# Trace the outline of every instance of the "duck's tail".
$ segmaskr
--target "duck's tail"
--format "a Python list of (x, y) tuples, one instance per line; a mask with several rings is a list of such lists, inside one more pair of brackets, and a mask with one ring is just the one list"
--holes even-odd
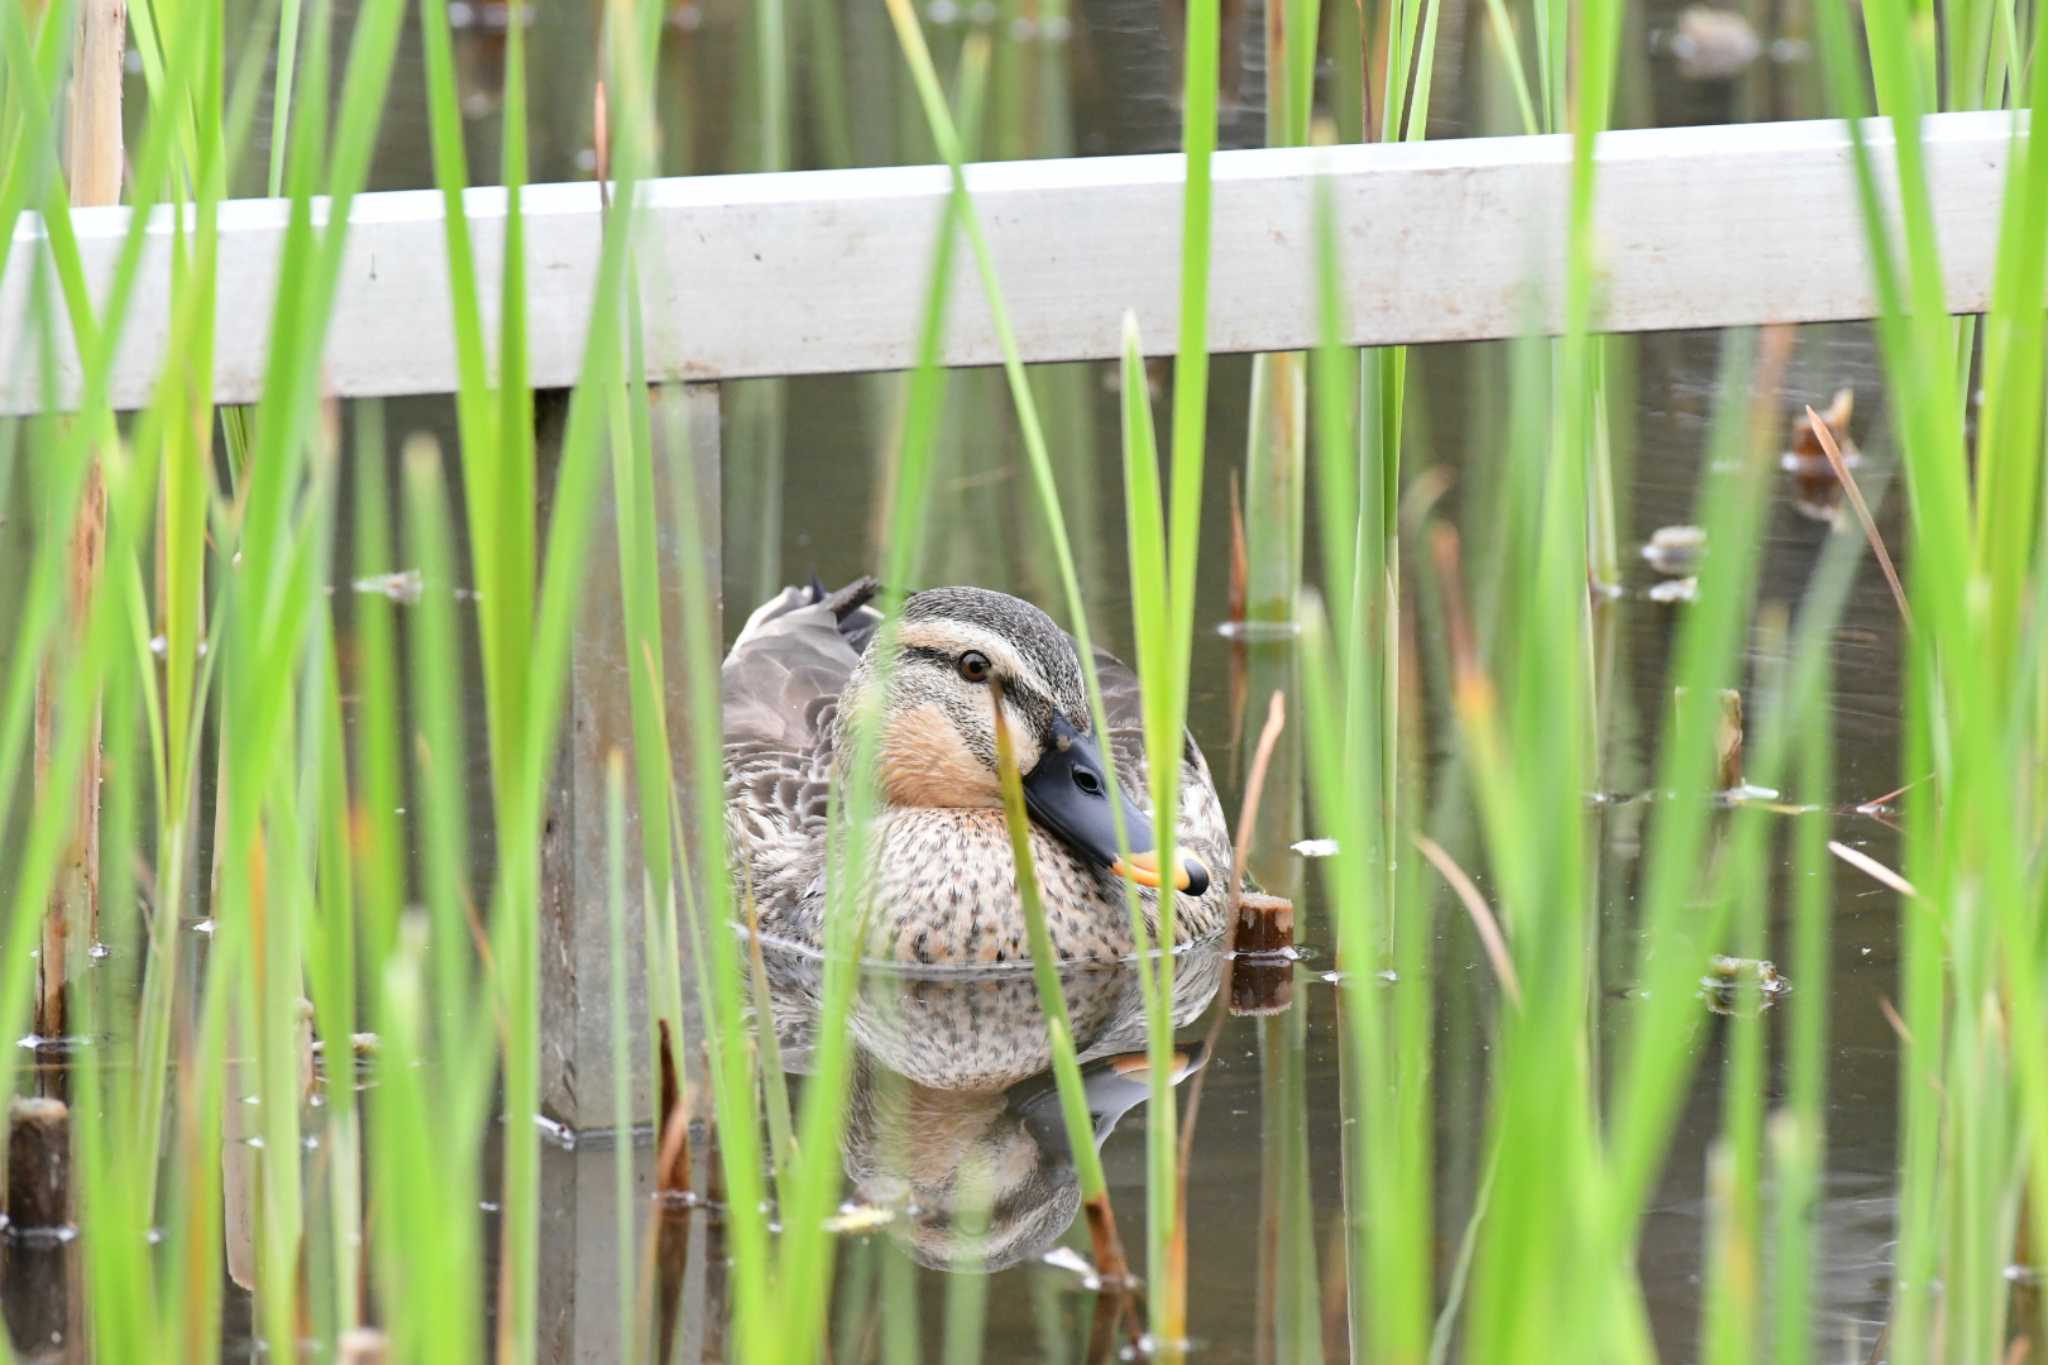
[(739, 633), (734, 647), (748, 643), (774, 622), (792, 612), (821, 605), (831, 612), (841, 635), (857, 650), (862, 648), (880, 620), (880, 614), (868, 605), (880, 590), (880, 581), (872, 576), (862, 576), (835, 590), (830, 590), (814, 575), (807, 585), (787, 587), (754, 610)]
[(867, 604), (881, 591), (880, 580), (871, 575), (864, 575), (833, 591), (826, 590), (822, 582), (814, 575), (810, 583), (811, 604), (824, 606), (832, 612), (843, 634), (851, 635), (866, 617), (879, 622), (879, 613), (867, 608)]

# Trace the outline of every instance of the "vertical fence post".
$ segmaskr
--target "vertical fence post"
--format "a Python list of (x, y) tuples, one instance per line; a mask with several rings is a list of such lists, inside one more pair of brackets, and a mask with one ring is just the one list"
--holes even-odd
[[(543, 1109), (572, 1131), (613, 1127), (610, 1010), (614, 992), (622, 993), (636, 1029), (649, 1018), (645, 979), (638, 810), (630, 806), (625, 833), (627, 980), (614, 981), (610, 972), (605, 767), (608, 753), (634, 751), (625, 624), (621, 598), (615, 509), (610, 496), (599, 497), (588, 555), (584, 605), (573, 640), (568, 710), (543, 846), (541, 1028)], [(656, 457), (655, 484), (659, 523), (674, 505), (667, 482), (673, 471), (688, 467), (695, 478), (701, 521), (699, 537), (686, 536), (673, 526), (657, 526), (669, 729), (679, 765), (688, 762), (684, 670), (718, 663), (687, 658), (682, 617), (681, 557), (694, 542), (707, 557), (705, 582), (719, 582), (720, 395), (716, 385), (688, 385), (684, 391), (690, 447), (688, 465)], [(543, 466), (551, 472), (566, 404), (549, 395), (539, 396)], [(632, 1048), (634, 1113), (651, 1114), (647, 1042), (637, 1037)], [(675, 776), (687, 800), (686, 766)], [(720, 603), (712, 601), (713, 620), (720, 621)]]

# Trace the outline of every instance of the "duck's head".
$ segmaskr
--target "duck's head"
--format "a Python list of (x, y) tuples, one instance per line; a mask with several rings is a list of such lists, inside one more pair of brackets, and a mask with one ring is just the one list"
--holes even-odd
[[(1032, 819), (1092, 864), (1127, 873), (1144, 885), (1162, 884), (1150, 818), (1110, 782), (1092, 726), (1080, 663), (1069, 637), (1039, 608), (1006, 594), (975, 588), (942, 588), (908, 597), (894, 639), (894, 665), (885, 669), (877, 656), (887, 632), (877, 633), (848, 684), (842, 716), (880, 692), (879, 774), (883, 798), (890, 806), (918, 808), (1000, 808), (1002, 803), (996, 753), (995, 707), (1000, 699)], [(1209, 873), (1197, 859), (1180, 852), (1173, 882), (1181, 891), (1200, 896), (1208, 887)], [(1127, 865), (1119, 861), (1113, 802), (1121, 807), (1132, 857)]]

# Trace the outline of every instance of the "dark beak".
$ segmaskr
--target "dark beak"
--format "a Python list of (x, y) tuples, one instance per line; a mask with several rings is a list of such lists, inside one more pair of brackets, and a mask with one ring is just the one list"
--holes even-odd
[[(1118, 788), (1111, 788), (1096, 743), (1059, 716), (1054, 719), (1051, 741), (1022, 785), (1030, 815), (1088, 860), (1155, 889), (1162, 884), (1151, 820)], [(1210, 875), (1200, 861), (1183, 853), (1173, 883), (1182, 892), (1199, 897), (1207, 890)], [(1128, 863), (1120, 862), (1112, 801), (1120, 802), (1132, 857)]]

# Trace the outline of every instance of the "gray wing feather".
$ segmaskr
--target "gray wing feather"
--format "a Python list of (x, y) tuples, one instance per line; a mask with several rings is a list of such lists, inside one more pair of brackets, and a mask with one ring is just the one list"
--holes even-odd
[(837, 700), (859, 659), (828, 606), (776, 602), (781, 611), (757, 611), (721, 667), (727, 819), (735, 850), (764, 899), (781, 872), (788, 871), (824, 821), (830, 769), (828, 737)]

